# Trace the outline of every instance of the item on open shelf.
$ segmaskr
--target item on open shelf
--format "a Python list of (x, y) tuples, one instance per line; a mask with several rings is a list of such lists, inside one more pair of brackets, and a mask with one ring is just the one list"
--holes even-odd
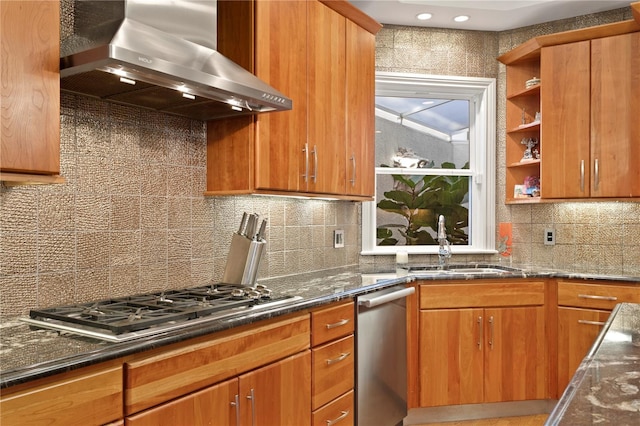
[(539, 176), (527, 176), (524, 182), (525, 190), (525, 194), (530, 197), (540, 197), (540, 180)]
[(539, 150), (534, 149), (538, 144), (538, 140), (535, 138), (524, 138), (521, 140), (521, 144), (527, 147), (520, 162), (524, 162), (536, 160), (540, 158)]
[(533, 77), (532, 79), (526, 81), (525, 86), (528, 89), (536, 85), (540, 84), (541, 79), (537, 77)]
[(528, 198), (528, 196), (526, 193), (526, 189), (525, 185), (514, 185), (514, 198)]

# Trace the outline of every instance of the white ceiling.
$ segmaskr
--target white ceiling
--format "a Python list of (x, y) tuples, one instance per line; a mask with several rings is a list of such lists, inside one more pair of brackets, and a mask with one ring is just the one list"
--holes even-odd
[[(352, 0), (351, 3), (382, 24), (389, 24), (473, 30), (500, 31), (523, 27), (546, 22), (627, 7), (634, 0), (496, 0), (492, 1), (474, 0)], [(430, 20), (420, 21), (414, 16), (425, 11), (434, 15)], [(461, 23), (454, 22), (452, 18), (459, 15), (467, 15), (471, 17), (468, 21)]]

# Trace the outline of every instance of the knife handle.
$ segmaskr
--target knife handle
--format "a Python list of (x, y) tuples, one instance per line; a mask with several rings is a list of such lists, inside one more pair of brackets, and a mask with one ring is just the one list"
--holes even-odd
[(267, 221), (268, 220), (264, 219), (261, 224), (258, 232), (256, 236), (256, 240), (258, 241), (262, 241), (264, 238), (265, 233), (266, 231), (266, 227)]
[(246, 212), (244, 212), (241, 221), (240, 226), (238, 230), (238, 234), (241, 235), (246, 235), (244, 234), (248, 216)]

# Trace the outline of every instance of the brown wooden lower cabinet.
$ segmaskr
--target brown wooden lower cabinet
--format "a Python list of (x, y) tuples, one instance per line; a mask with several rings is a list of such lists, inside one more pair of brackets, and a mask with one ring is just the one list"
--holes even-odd
[(144, 426), (179, 425), (202, 426), (208, 425), (225, 426), (250, 425), (254, 426), (289, 425), (293, 426), (309, 424), (311, 410), (310, 397), (310, 384), (311, 380), (310, 367), (310, 350), (298, 354), (213, 386), (126, 418), (125, 424), (129, 426)]
[(23, 425), (50, 425), (73, 426), (100, 425), (116, 421), (122, 418), (123, 406), (123, 397), (122, 368), (120, 364), (112, 367), (99, 366), (89, 367), (84, 369), (65, 374), (36, 386), (23, 389), (14, 393), (3, 391), (2, 397), (0, 401), (0, 424), (4, 426)]
[(640, 291), (637, 283), (626, 283), (618, 281), (587, 281), (579, 280), (557, 279), (558, 289), (558, 341), (557, 345), (558, 365), (558, 393), (562, 393), (575, 373), (578, 367), (598, 336), (616, 304), (624, 302), (640, 303)]
[(419, 403), (421, 407), (544, 399), (549, 398), (548, 375), (548, 350), (546, 330), (545, 291), (544, 281), (467, 283), (420, 286), (420, 310), (418, 316), (418, 345)]
[(587, 309), (564, 307), (558, 307), (558, 388), (561, 393), (564, 390), (601, 331), (611, 312), (610, 311)]
[(312, 425), (324, 425), (333, 424), (340, 426), (354, 425), (355, 413), (354, 397), (355, 375), (355, 339), (354, 334), (355, 304), (351, 301), (333, 304), (316, 310), (311, 313), (312, 331)]

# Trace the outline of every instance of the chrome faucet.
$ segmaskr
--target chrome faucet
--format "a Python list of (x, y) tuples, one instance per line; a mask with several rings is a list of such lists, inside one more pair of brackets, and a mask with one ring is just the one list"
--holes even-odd
[(439, 258), (439, 266), (441, 267), (445, 266), (446, 262), (452, 255), (449, 241), (447, 240), (445, 224), (445, 219), (443, 215), (440, 215), (438, 219), (438, 228), (437, 235), (439, 246), (439, 250), (438, 254)]

